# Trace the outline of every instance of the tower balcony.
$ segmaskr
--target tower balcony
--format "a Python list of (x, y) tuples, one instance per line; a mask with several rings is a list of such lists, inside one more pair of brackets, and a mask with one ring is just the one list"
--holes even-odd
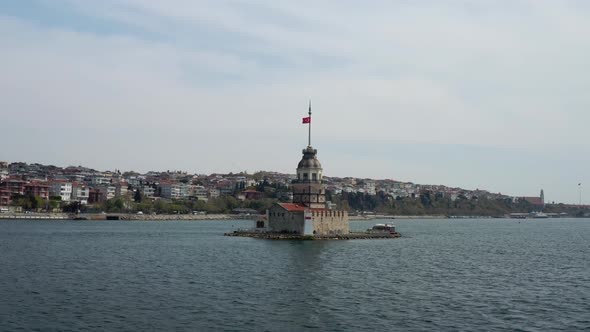
[(298, 180), (300, 179), (295, 179), (291, 181), (291, 184), (322, 184), (326, 183), (326, 182), (322, 180), (304, 179)]

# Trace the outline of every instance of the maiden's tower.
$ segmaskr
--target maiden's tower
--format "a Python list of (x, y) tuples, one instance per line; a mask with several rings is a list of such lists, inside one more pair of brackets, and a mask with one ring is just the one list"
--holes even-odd
[(310, 101), (308, 117), (303, 118), (303, 123), (309, 125), (308, 146), (302, 151), (303, 155), (296, 169), (297, 178), (292, 183), (293, 203), (276, 203), (269, 209), (267, 219), (263, 226), (260, 222), (258, 227), (269, 233), (279, 233), (301, 235), (313, 235), (324, 236), (349, 234), (349, 221), (347, 211), (334, 209), (326, 205), (326, 190), (323, 181), (323, 170), (320, 162), (317, 157), (317, 150), (311, 146), (311, 103)]

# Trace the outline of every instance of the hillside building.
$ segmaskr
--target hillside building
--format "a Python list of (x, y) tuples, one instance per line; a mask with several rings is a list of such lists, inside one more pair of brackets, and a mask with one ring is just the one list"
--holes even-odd
[(46, 200), (49, 198), (49, 187), (46, 183), (40, 182), (31, 182), (29, 183), (24, 185), (24, 195), (40, 197), (41, 199)]
[(90, 195), (90, 188), (84, 184), (79, 183), (75, 182), (72, 186), (72, 190), (71, 199), (78, 202), (82, 205), (84, 205), (88, 204), (89, 199)]
[(49, 196), (60, 197), (62, 202), (70, 202), (72, 193), (72, 183), (61, 180), (53, 180), (48, 183), (49, 187)]

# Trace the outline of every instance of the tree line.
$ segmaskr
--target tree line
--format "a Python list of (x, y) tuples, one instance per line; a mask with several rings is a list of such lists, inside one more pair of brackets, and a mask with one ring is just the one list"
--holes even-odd
[(571, 216), (583, 216), (589, 210), (563, 205), (547, 205), (543, 208), (534, 205), (523, 199), (516, 199), (506, 198), (492, 199), (474, 196), (470, 198), (460, 194), (454, 201), (447, 195), (441, 193), (425, 192), (416, 197), (394, 197), (383, 192), (379, 192), (375, 195), (357, 192), (334, 194), (327, 191), (327, 198), (339, 207), (352, 212), (372, 212), (390, 215), (435, 215), (458, 216), (490, 216), (495, 217), (513, 213), (530, 213), (542, 210), (547, 213), (559, 213), (564, 212)]
[[(394, 197), (383, 192), (379, 192), (375, 195), (356, 192), (336, 194), (327, 190), (325, 199), (336, 204), (337, 208), (353, 212), (371, 212), (390, 215), (415, 215), (480, 216), (501, 216), (512, 213), (529, 213), (540, 209), (522, 198), (514, 200), (509, 198), (494, 199), (474, 196), (469, 198), (464, 195), (460, 195), (454, 200), (440, 193), (425, 192), (416, 197)], [(208, 213), (230, 213), (236, 209), (251, 209), (263, 213), (274, 203), (284, 199), (283, 192), (288, 190), (287, 187), (268, 184), (263, 182), (256, 189), (264, 194), (263, 199), (251, 200), (239, 200), (229, 195), (206, 200), (188, 199), (158, 199), (154, 200), (146, 198), (138, 191), (132, 194), (115, 198), (93, 205), (81, 205), (77, 202), (64, 203), (60, 201), (60, 197), (52, 197), (46, 200), (30, 195), (17, 195), (13, 197), (13, 205), (22, 207), (27, 210), (37, 210), (54, 209), (61, 206), (64, 212), (108, 212), (135, 213), (139, 211), (144, 213), (169, 214), (186, 214), (195, 211), (200, 211)], [(571, 216), (583, 216), (589, 214), (590, 210), (561, 204), (551, 204), (544, 207), (542, 212), (551, 213), (560, 213), (564, 212)]]

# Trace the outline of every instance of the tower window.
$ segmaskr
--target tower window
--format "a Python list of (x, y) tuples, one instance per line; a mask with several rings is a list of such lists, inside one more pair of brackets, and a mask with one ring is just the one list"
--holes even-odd
[(312, 173), (312, 178), (313, 180), (317, 180), (317, 174), (316, 173)]

